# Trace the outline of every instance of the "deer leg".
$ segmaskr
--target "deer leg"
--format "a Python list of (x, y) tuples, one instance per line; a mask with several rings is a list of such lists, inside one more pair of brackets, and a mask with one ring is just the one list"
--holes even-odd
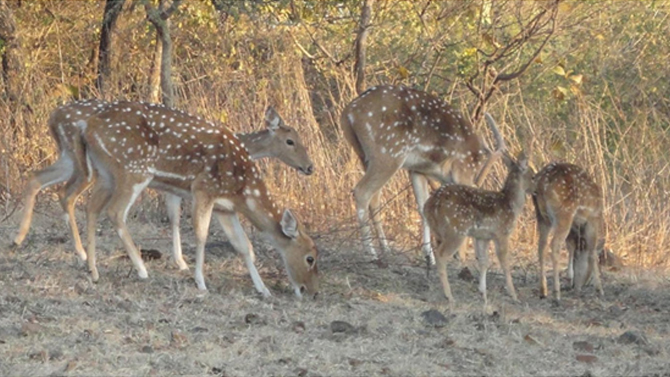
[(449, 260), (458, 249), (465, 239), (455, 234), (450, 234), (446, 237), (439, 237), (441, 242), (438, 244), (435, 255), (436, 259), (436, 265), (442, 286), (444, 294), (449, 301), (452, 308), (455, 301), (451, 291), (449, 281), (448, 282), (447, 265)]
[(483, 297), (484, 301), (484, 306), (487, 307), (487, 283), (486, 283), (488, 267), (489, 267), (488, 252), (488, 248), (489, 240), (474, 239), (475, 254), (479, 265), (480, 278), (479, 276), (479, 286), (478, 288)]
[(19, 229), (13, 241), (14, 245), (20, 245), (24, 240), (29, 230), (32, 219), (33, 211), (37, 194), (43, 189), (52, 185), (66, 181), (74, 172), (74, 167), (71, 156), (65, 152), (61, 152), (59, 159), (55, 163), (48, 167), (32, 174), (32, 176), (27, 185), (24, 200), (24, 210)]
[(537, 220), (537, 228), (539, 236), (538, 245), (539, 272), (540, 286), (540, 298), (545, 298), (548, 294), (547, 282), (546, 278), (544, 258), (546, 249), (548, 242), (548, 238), (551, 228), (550, 224), (549, 224), (539, 217)]
[(353, 193), (356, 202), (357, 214), (364, 246), (373, 257), (377, 259), (377, 254), (372, 244), (372, 239), (369, 222), (370, 218), (370, 205), (372, 197), (384, 186), (399, 167), (398, 165), (391, 169), (387, 166), (379, 166), (373, 161), (367, 165), (365, 174), (355, 187)]
[(203, 270), (204, 264), (205, 245), (208, 234), (211, 217), (214, 203), (205, 196), (207, 195), (198, 195), (194, 191), (193, 200), (193, 214), (192, 216), (196, 239), (196, 256), (195, 279), (198, 289), (203, 290), (207, 290), (205, 283)]
[(87, 249), (87, 258), (88, 268), (93, 282), (97, 282), (99, 279), (99, 275), (96, 264), (96, 226), (99, 215), (108, 203), (111, 196), (112, 190), (110, 186), (110, 182), (100, 179), (95, 183), (88, 201), (87, 208), (87, 240), (88, 244)]
[(372, 196), (370, 203), (370, 214), (371, 220), (375, 229), (381, 245), (383, 252), (387, 253), (391, 251), (390, 250), (381, 222), (380, 218), (381, 214), (380, 213), (381, 209), (380, 200), (380, 193), (378, 192)]
[(560, 273), (558, 264), (559, 262), (560, 250), (563, 244), (564, 244), (569, 233), (572, 222), (572, 216), (564, 214), (560, 214), (556, 216), (557, 220), (557, 224), (555, 225), (554, 232), (550, 245), (551, 249), (554, 285), (554, 292), (556, 300), (560, 300), (560, 282), (559, 273)]
[[(584, 268), (582, 261), (581, 254), (584, 252), (580, 246), (582, 241), (581, 240), (580, 231), (579, 227), (572, 227), (566, 239), (566, 247), (568, 251), (568, 269), (567, 271), (571, 287), (578, 291), (582, 284), (576, 284), (575, 283), (575, 266), (580, 269)], [(586, 272), (582, 270), (581, 274), (586, 274)], [(576, 285), (580, 286), (578, 289)]]
[(496, 241), (496, 253), (505, 275), (506, 283), (506, 287), (508, 292), (514, 301), (518, 302), (518, 298), (516, 293), (511, 274), (511, 268), (509, 264), (509, 253), (508, 238), (503, 238)]
[(83, 247), (75, 216), (75, 204), (81, 193), (91, 186), (95, 178), (94, 173), (88, 165), (90, 162), (87, 157), (85, 152), (83, 143), (73, 143), (71, 152), (74, 157), (73, 159), (75, 164), (73, 173), (64, 186), (59, 192), (60, 202), (61, 206), (65, 212), (75, 250), (82, 262), (87, 259), (86, 253)]
[(181, 205), (182, 199), (177, 195), (166, 193), (165, 198), (165, 202), (171, 227), (173, 243), (173, 261), (180, 270), (189, 270), (188, 266), (183, 258), (182, 251), (180, 233), (180, 225)]
[(149, 176), (140, 176), (135, 179), (132, 177), (126, 176), (122, 183), (117, 184), (109, 201), (107, 209), (108, 214), (117, 231), (117, 232), (123, 243), (127, 253), (137, 272), (140, 279), (147, 279), (148, 273), (142, 260), (140, 252), (131, 237), (126, 224), (127, 214), (129, 209), (134, 203), (139, 195), (148, 185), (153, 177)]
[(593, 221), (588, 221), (585, 226), (584, 236), (586, 243), (586, 249), (588, 253), (588, 271), (587, 276), (584, 280), (585, 284), (591, 276), (592, 277), (596, 288), (600, 296), (604, 296), (600, 274), (598, 259), (598, 250), (597, 246), (598, 234)]
[(271, 293), (264, 284), (260, 275), (254, 264), (254, 259), (253, 248), (242, 226), (236, 213), (229, 213), (216, 211), (215, 214), (223, 229), (236, 251), (242, 255), (255, 287), (257, 291), (265, 297), (270, 297)]
[(424, 207), (429, 195), (428, 181), (426, 176), (422, 174), (414, 172), (410, 172), (410, 176), (419, 212), (422, 222), (422, 248), (425, 257), (429, 264), (434, 265), (435, 263), (435, 258), (431, 246), (431, 235), (430, 228), (424, 213)]

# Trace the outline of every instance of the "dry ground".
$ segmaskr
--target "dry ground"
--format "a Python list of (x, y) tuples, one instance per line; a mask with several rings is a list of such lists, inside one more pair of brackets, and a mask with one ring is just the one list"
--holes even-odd
[[(417, 255), (399, 252), (385, 256), (382, 267), (373, 264), (348, 241), (357, 236), (319, 237), (321, 249), (322, 292), (317, 300), (296, 300), (290, 291), (276, 253), (254, 235), (260, 272), (275, 297), (265, 300), (257, 295), (240, 259), (236, 256), (218, 228), (213, 225), (208, 247), (206, 276), (210, 291), (204, 295), (196, 289), (190, 273), (179, 273), (167, 263), (171, 243), (164, 222), (136, 210), (130, 222), (135, 239), (142, 247), (162, 250), (164, 258), (148, 262), (149, 281), (138, 281), (106, 219), (100, 223), (99, 258), (101, 281), (93, 285), (84, 267), (77, 263), (56, 203), (43, 197), (27, 241), (18, 249), (8, 247), (18, 221), (18, 213), (0, 224), (0, 376), (79, 375), (189, 375), (256, 376), (272, 375), (327, 376), (375, 375), (390, 376), (427, 375), (568, 375), (585, 376), (670, 375), (670, 291), (667, 277), (653, 273), (630, 270), (604, 273), (605, 299), (598, 299), (590, 286), (580, 299), (568, 290), (561, 305), (537, 298), (537, 277), (532, 263), (513, 272), (522, 303), (514, 304), (505, 293), (500, 272), (495, 265), (489, 279), (490, 306), (484, 312), (475, 282), (459, 278), (456, 264), (449, 271), (457, 304), (452, 312), (442, 295), (434, 269), (428, 279)], [(187, 220), (183, 221), (185, 252), (192, 267), (193, 237)], [(421, 314), (433, 308), (446, 316), (440, 323), (430, 324)], [(334, 333), (333, 321), (346, 321), (352, 328), (340, 324)]]

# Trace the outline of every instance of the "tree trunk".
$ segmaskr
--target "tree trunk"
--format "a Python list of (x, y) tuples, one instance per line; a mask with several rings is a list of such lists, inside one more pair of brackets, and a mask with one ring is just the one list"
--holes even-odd
[(0, 41), (4, 46), (4, 50), (2, 54), (2, 75), (4, 86), (4, 92), (5, 96), (14, 107), (13, 111), (17, 110), (16, 105), (20, 103), (19, 99), (21, 92), (20, 74), (22, 65), (19, 54), (20, 40), (16, 32), (16, 22), (12, 11), (7, 5), (5, 0), (0, 1)]
[(354, 73), (356, 78), (355, 83), (357, 94), (361, 94), (365, 89), (366, 85), (365, 80), (366, 50), (366, 40), (368, 35), (370, 24), (372, 4), (373, 0), (363, 0), (363, 2), (360, 19), (358, 33), (355, 43), (355, 56)]
[(157, 9), (152, 7), (148, 0), (144, 0), (144, 4), (148, 19), (155, 26), (157, 33), (157, 37), (162, 45), (162, 49), (160, 69), (160, 73), (162, 97), (162, 103), (169, 107), (174, 107), (174, 92), (171, 74), (172, 59), (172, 44), (169, 26), (170, 26), (169, 19), (170, 15), (178, 8), (182, 0), (173, 0), (172, 4), (167, 10), (163, 10), (165, 1), (161, 0)]
[(105, 91), (105, 82), (109, 77), (111, 72), (110, 67), (110, 60), (112, 49), (111, 43), (113, 31), (118, 17), (122, 9), (125, 0), (107, 0), (105, 6), (102, 22), (98, 55), (98, 68), (96, 82), (96, 87), (101, 95), (104, 95)]
[(157, 31), (154, 50), (154, 54), (150, 70), (149, 81), (150, 92), (149, 97), (150, 102), (158, 103), (160, 100), (161, 67), (162, 53), (163, 49), (163, 45)]

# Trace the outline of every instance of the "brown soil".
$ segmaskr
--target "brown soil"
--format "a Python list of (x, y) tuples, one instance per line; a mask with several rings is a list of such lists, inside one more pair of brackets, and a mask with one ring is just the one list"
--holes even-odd
[[(375, 264), (351, 240), (356, 240), (356, 233), (316, 239), (321, 247), (322, 292), (317, 300), (296, 300), (289, 288), (278, 256), (262, 240), (253, 235), (260, 273), (275, 297), (263, 299), (256, 293), (242, 263), (216, 226), (212, 226), (206, 261), (206, 278), (210, 291), (204, 294), (196, 289), (191, 274), (178, 272), (169, 264), (170, 240), (165, 223), (136, 210), (129, 221), (136, 242), (145, 248), (160, 250), (163, 258), (146, 262), (150, 277), (146, 282), (138, 280), (107, 220), (100, 221), (99, 252), (100, 282), (93, 285), (84, 267), (76, 260), (61, 213), (53, 201), (40, 206), (27, 241), (19, 248), (9, 247), (19, 218), (16, 213), (0, 226), (0, 376), (91, 375), (343, 376), (360, 375), (404, 376), (413, 375), (562, 375), (593, 376), (669, 375), (670, 288), (666, 276), (645, 271), (604, 271), (605, 299), (598, 298), (591, 286), (579, 297), (567, 289), (560, 304), (538, 297), (536, 267), (530, 263), (513, 271), (521, 303), (513, 303), (505, 292), (500, 270), (494, 265), (489, 276), (489, 307), (484, 309), (477, 288), (477, 271), (473, 269), (474, 280), (458, 278), (460, 269), (455, 262), (448, 271), (457, 303), (452, 311), (442, 294), (434, 267), (428, 278), (417, 253), (399, 252), (383, 256), (383, 263)], [(192, 267), (193, 238), (188, 221), (184, 219), (184, 251)], [(439, 314), (421, 315), (432, 308), (445, 316), (435, 319)]]

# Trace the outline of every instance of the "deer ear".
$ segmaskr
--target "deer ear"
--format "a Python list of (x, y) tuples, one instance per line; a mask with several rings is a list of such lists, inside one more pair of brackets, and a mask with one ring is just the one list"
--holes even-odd
[(517, 158), (517, 162), (519, 166), (522, 170), (526, 170), (528, 167), (528, 159), (524, 151), (521, 151), (518, 156)]
[(501, 158), (504, 164), (508, 167), (512, 166), (514, 161), (512, 157), (505, 151), (504, 151), (501, 156)]
[(296, 219), (290, 210), (286, 209), (283, 213), (280, 225), (283, 233), (290, 238), (297, 238), (298, 234), (298, 223)]
[(274, 108), (271, 106), (269, 106), (266, 111), (265, 114), (265, 120), (266, 126), (270, 131), (274, 131), (278, 130), (282, 122), (281, 118)]

